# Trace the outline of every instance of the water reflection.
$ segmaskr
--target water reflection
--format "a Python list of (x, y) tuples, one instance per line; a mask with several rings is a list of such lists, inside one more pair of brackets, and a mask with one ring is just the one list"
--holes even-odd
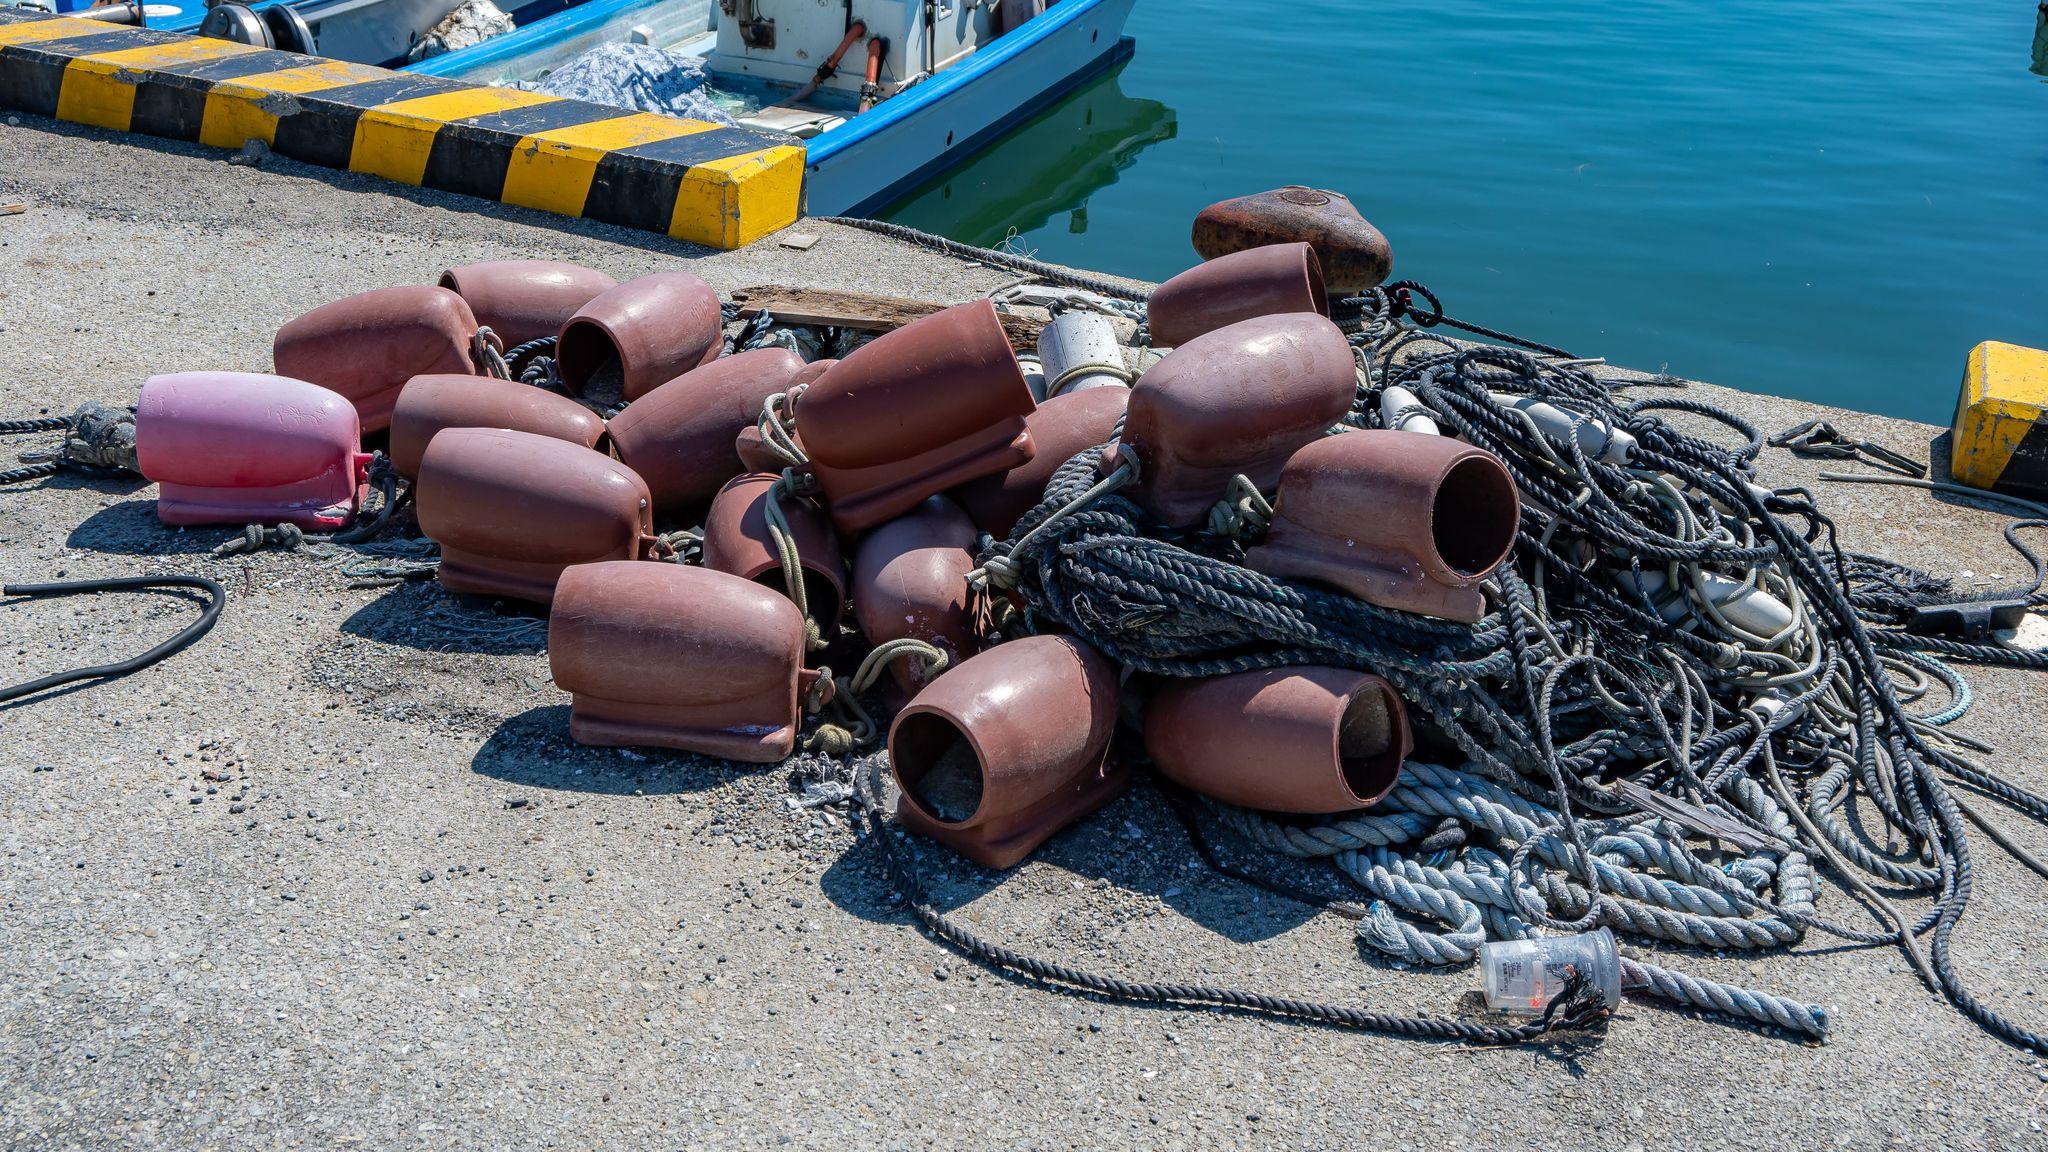
[(1088, 197), (1113, 184), (1145, 148), (1176, 137), (1179, 125), (1174, 110), (1155, 100), (1131, 98), (1121, 90), (1120, 81), (1125, 65), (1120, 63), (938, 180), (881, 214), (883, 218), (977, 245), (997, 244), (1012, 231), (1028, 235), (1065, 213), (1068, 233), (1086, 233)]
[(2031, 71), (2041, 76), (2048, 77), (2048, 0), (2042, 0), (2037, 9), (2037, 17), (2036, 28), (2032, 46), (2033, 60)]

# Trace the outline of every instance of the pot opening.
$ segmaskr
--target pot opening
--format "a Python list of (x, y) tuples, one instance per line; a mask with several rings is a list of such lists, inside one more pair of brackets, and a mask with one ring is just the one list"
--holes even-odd
[(1460, 460), (1445, 474), (1433, 498), (1431, 513), (1432, 542), (1440, 560), (1460, 577), (1479, 578), (1494, 569), (1505, 559), (1517, 536), (1519, 507), (1512, 480), (1500, 464), (1487, 456), (1474, 454)]
[(616, 401), (622, 393), (624, 372), (620, 350), (610, 335), (598, 324), (579, 320), (567, 326), (560, 335), (556, 351), (558, 372), (564, 384), (572, 394), (587, 400)]
[(1318, 255), (1313, 248), (1309, 246), (1305, 251), (1305, 268), (1314, 305), (1315, 311), (1325, 316), (1329, 315), (1326, 284)]
[(980, 809), (983, 793), (983, 773), (980, 761), (964, 732), (946, 718), (934, 713), (918, 713), (902, 718), (891, 737), (890, 747), (897, 779), (914, 802), (929, 815), (943, 823), (958, 824), (968, 820)]
[(1347, 702), (1338, 733), (1338, 753), (1346, 787), (1363, 802), (1374, 802), (1390, 791), (1396, 781), (1400, 765), (1397, 757), (1390, 754), (1397, 744), (1394, 725), (1398, 722), (1394, 704), (1383, 686), (1368, 683)]
[[(839, 621), (843, 607), (840, 591), (828, 577), (808, 566), (800, 567), (806, 600), (826, 639), (830, 641)], [(755, 583), (781, 596), (787, 596), (788, 592), (780, 566), (769, 568), (752, 579)]]

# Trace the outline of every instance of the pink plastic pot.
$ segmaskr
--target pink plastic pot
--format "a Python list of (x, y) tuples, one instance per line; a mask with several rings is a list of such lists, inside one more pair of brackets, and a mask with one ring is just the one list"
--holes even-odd
[(348, 525), (362, 504), (370, 456), (361, 452), (358, 413), (342, 395), (305, 381), (264, 374), (206, 371), (153, 376), (144, 383), (136, 417), (136, 448), (139, 471), (159, 485), (158, 514), (163, 523), (177, 525), (291, 523), (310, 531), (331, 531)]

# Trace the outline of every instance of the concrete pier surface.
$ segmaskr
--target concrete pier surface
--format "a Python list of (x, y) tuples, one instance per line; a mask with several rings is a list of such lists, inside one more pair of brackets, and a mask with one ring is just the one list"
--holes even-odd
[[(1896, 949), (1849, 950), (1816, 933), (1791, 956), (1664, 952), (1674, 967), (1831, 1006), (1834, 1039), (1816, 1046), (1631, 999), (1600, 1042), (1501, 1051), (1407, 1042), (1206, 1011), (1129, 1008), (1052, 993), (981, 970), (922, 936), (892, 898), (875, 854), (839, 822), (789, 809), (781, 770), (573, 745), (536, 636), (480, 637), (462, 626), (493, 619), (426, 584), (363, 591), (306, 554), (210, 555), (230, 530), (162, 528), (147, 485), (69, 475), (0, 491), (0, 577), (13, 582), (173, 570), (214, 575), (231, 593), (219, 627), (193, 648), (142, 674), (0, 709), (0, 1140), (18, 1148), (1095, 1148), (2048, 1148), (2048, 1065), (1987, 1036), (1917, 982)], [(784, 282), (961, 301), (1013, 278), (860, 232), (804, 223), (821, 240), (801, 253), (768, 240), (718, 256), (657, 237), (276, 161), (251, 169), (188, 146), (0, 115), (0, 200), (28, 207), (0, 220), (0, 418), (131, 400), (146, 375), (185, 368), (268, 370), (271, 333), (289, 317), (346, 292), (431, 279), (445, 265), (498, 257), (561, 257), (626, 276), (687, 266), (723, 289)], [(1157, 794), (1141, 786), (1007, 875), (986, 874), (933, 851), (921, 863), (942, 901), (986, 937), (1100, 972), (1241, 986), (1398, 1012), (1454, 1013), (1476, 973), (1397, 971), (1360, 953), (1351, 922), (1288, 904), (1205, 870)], [(1998, 533), (2009, 517), (1901, 489), (1818, 485), (1849, 546), (1989, 585), (2026, 574)], [(1980, 995), (2034, 1028), (2048, 1025), (2043, 884), (1979, 837), (1974, 909), (1958, 934), (1957, 965)], [(145, 595), (0, 605), (0, 684), (142, 650), (192, 617), (189, 602)], [(1999, 747), (1992, 763), (2028, 787), (2048, 787), (2042, 677), (1966, 667), (1977, 704), (1960, 729)], [(1695, 385), (1770, 431), (1813, 416), (1924, 459), (1940, 429)], [(1822, 466), (1772, 449), (1761, 466), (1767, 481), (1813, 483)], [(1443, 291), (1455, 315), (1457, 269), (1402, 268)], [(1859, 908), (1828, 883), (1820, 912), (1862, 925)], [(2039, 854), (2044, 831), (2001, 809), (1993, 817)], [(48, 438), (7, 437), (10, 453)]]

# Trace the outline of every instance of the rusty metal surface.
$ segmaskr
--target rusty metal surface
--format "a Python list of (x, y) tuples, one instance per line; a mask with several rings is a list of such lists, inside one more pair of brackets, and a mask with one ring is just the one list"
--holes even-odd
[(451, 591), (504, 596), (548, 604), (562, 570), (573, 564), (646, 557), (653, 542), (650, 499), (644, 482), (624, 465), (590, 448), (533, 433), (500, 429), (450, 428), (436, 435), (424, 454), (414, 491), (420, 530), (441, 545), (440, 582)]
[[(949, 668), (976, 653), (981, 645), (975, 622), (976, 598), (966, 578), (975, 566), (976, 525), (955, 502), (935, 495), (905, 514), (873, 530), (858, 544), (853, 567), (853, 602), (857, 621), (871, 645), (909, 637), (931, 643), (947, 654)], [(889, 668), (898, 686), (913, 694), (926, 684), (925, 666), (919, 661), (897, 660)]]
[[(703, 566), (754, 581), (780, 594), (787, 591), (779, 557), (768, 529), (764, 505), (780, 476), (776, 473), (751, 473), (734, 478), (720, 489), (704, 518)], [(847, 594), (845, 566), (837, 538), (823, 510), (810, 501), (784, 495), (779, 504), (796, 546), (805, 580), (805, 593), (813, 616), (825, 636), (833, 635), (843, 612)]]
[(1337, 668), (1306, 666), (1260, 670), (1204, 679), (1163, 681), (1146, 706), (1145, 746), (1161, 773), (1184, 786), (1232, 804), (1260, 810), (1308, 814), (1335, 813), (1368, 807), (1390, 792), (1413, 742), (1402, 702), (1389, 683), (1376, 675)]
[[(743, 430), (754, 427), (767, 397), (787, 390), (806, 365), (795, 353), (783, 348), (761, 348), (716, 360), (667, 382), (633, 401), (609, 423), (613, 446), (619, 457), (648, 483), (659, 515), (674, 516), (695, 512), (708, 503), (725, 483), (750, 468), (739, 454), (735, 439)], [(774, 470), (777, 464), (756, 470)]]
[(448, 268), (440, 276), (438, 285), (456, 292), (468, 303), (479, 325), (491, 327), (507, 348), (557, 334), (573, 315), (597, 296), (617, 285), (617, 281), (604, 273), (563, 261), (535, 260), (502, 260), (480, 262)]
[(1040, 404), (1024, 421), (1033, 441), (1032, 459), (1003, 472), (978, 478), (951, 490), (949, 495), (967, 511), (978, 528), (998, 538), (1006, 537), (1019, 519), (1043, 498), (1044, 491), (1054, 472), (1076, 453), (1110, 441), (1117, 422), (1125, 413), (1131, 393), (1125, 386), (1105, 386), (1056, 396)]
[(1223, 327), (1249, 318), (1286, 313), (1328, 314), (1327, 299), (1322, 273), (1314, 250), (1304, 242), (1247, 249), (1205, 261), (1159, 285), (1150, 296), (1147, 315), (1152, 339), (1158, 346), (1175, 347)]
[(971, 658), (928, 685), (894, 721), (888, 738), (891, 765), (902, 794), (896, 814), (904, 826), (990, 868), (1013, 866), (1060, 829), (1112, 799), (1129, 783), (1129, 768), (1106, 760), (1116, 718), (1119, 692), (1115, 665), (1072, 637), (1040, 635), (1014, 640)]
[(1243, 473), (1264, 491), (1272, 487), (1291, 453), (1320, 437), (1348, 411), (1355, 393), (1355, 368), (1351, 350), (1337, 326), (1325, 317), (1302, 312), (1245, 319), (1180, 346), (1144, 374), (1133, 388), (1120, 446), (1106, 456), (1105, 469), (1119, 463), (1124, 445), (1138, 454), (1141, 478), (1125, 492), (1169, 526), (1188, 526), (1200, 522), (1226, 493), (1233, 475)]
[(434, 374), (414, 377), (401, 390), (390, 417), (389, 454), (394, 470), (406, 478), (417, 478), (422, 455), (437, 432), (450, 427), (503, 428), (533, 433), (596, 449), (606, 434), (606, 422), (592, 411), (563, 396), (521, 383), (483, 376)]
[(805, 390), (796, 407), (796, 420), (835, 524), (842, 532), (857, 532), (907, 512), (925, 498), (972, 479), (1010, 469), (1032, 458), (1032, 441), (1024, 419), (1034, 409), (1031, 394), (991, 302), (985, 299), (948, 308), (884, 335), (841, 359)]
[(386, 429), (400, 389), (415, 376), (429, 374), (468, 374), (480, 369), (472, 361), (471, 345), (478, 325), (467, 303), (457, 294), (441, 287), (410, 285), (371, 290), (325, 304), (290, 321), (279, 330), (273, 342), (273, 361), (277, 374), (308, 381), (340, 393), (356, 407), (365, 434)]
[(589, 301), (560, 329), (556, 368), (568, 390), (580, 394), (615, 361), (622, 377), (622, 399), (634, 401), (662, 384), (717, 358), (722, 351), (721, 311), (717, 293), (699, 277), (683, 272), (654, 273), (622, 283)]
[(1251, 248), (1284, 243), (1307, 243), (1316, 251), (1327, 290), (1350, 295), (1383, 283), (1392, 271), (1392, 252), (1386, 237), (1359, 213), (1350, 200), (1339, 193), (1299, 186), (1289, 186), (1213, 204), (1199, 212), (1192, 226), (1192, 245), (1206, 261)]
[(1500, 461), (1488, 452), (1445, 437), (1391, 430), (1360, 430), (1319, 440), (1294, 453), (1280, 478), (1271, 526), (1263, 542), (1247, 551), (1247, 565), (1271, 575), (1327, 584), (1374, 604), (1464, 622), (1477, 621), (1484, 611), (1478, 584), (1504, 560), (1513, 546), (1519, 522), (1519, 497), (1514, 481)]
[(555, 685), (573, 694), (569, 732), (577, 742), (595, 745), (668, 747), (753, 763), (773, 763), (791, 754), (800, 718), (798, 699), (805, 639), (802, 621), (793, 604), (749, 581), (714, 570), (640, 561), (612, 561), (571, 566), (561, 576), (549, 622), (548, 658)]

